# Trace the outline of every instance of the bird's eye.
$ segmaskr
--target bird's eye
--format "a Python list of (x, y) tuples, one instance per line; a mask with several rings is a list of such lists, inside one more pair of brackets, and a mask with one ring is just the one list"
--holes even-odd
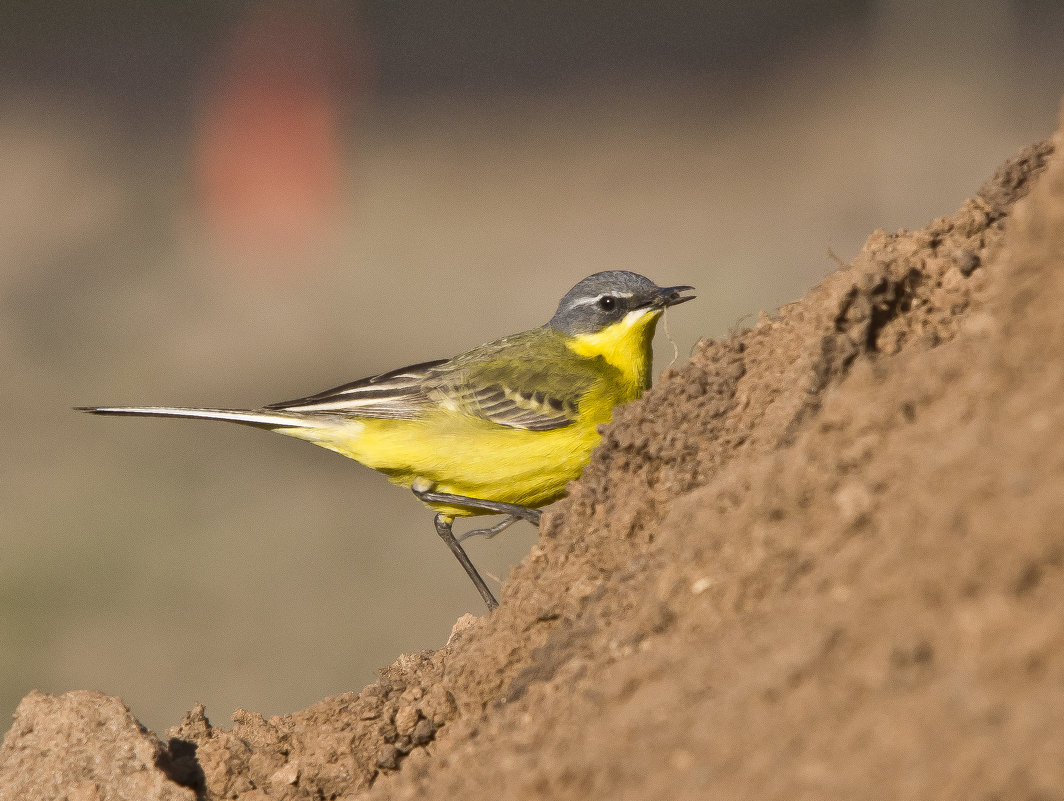
[(604, 311), (610, 311), (617, 307), (617, 298), (607, 295), (600, 298), (599, 297), (598, 304)]

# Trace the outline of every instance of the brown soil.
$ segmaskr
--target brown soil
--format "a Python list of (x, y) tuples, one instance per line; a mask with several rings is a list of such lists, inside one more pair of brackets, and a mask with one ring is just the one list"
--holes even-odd
[(1064, 163), (1048, 142), (1024, 150), (957, 211), (916, 232), (874, 233), (860, 254), (800, 300), (723, 341), (703, 341), (687, 366), (668, 372), (644, 400), (620, 411), (581, 481), (543, 520), (540, 542), (509, 578), (496, 614), (461, 619), (445, 649), (400, 657), (374, 685), (271, 720), (239, 709), (230, 729), (216, 728), (197, 707), (159, 743), (117, 699), (86, 692), (26, 697), (0, 751), (0, 799), (157, 799), (486, 798), (583, 799), (1064, 798), (1064, 242)]

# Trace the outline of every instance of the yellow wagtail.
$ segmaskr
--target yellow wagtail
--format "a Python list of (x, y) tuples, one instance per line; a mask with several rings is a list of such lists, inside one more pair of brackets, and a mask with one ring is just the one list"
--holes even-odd
[[(641, 275), (625, 271), (606, 271), (584, 278), (567, 293), (547, 325), (487, 343), (451, 359), (423, 363), (370, 377), (310, 396), (250, 410), (173, 407), (77, 407), (98, 414), (201, 418), (236, 422), (303, 439), (332, 450), (379, 471), (436, 511), (435, 528), (465, 569), (490, 610), (499, 605), (459, 543), (472, 535), (494, 536), (520, 518), (538, 525), (541, 507), (563, 496), (567, 482), (579, 478), (600, 438), (597, 427), (611, 419), (613, 408), (638, 398), (651, 385), (652, 341), (656, 324), (666, 307), (692, 299), (689, 286), (659, 287)], [(456, 537), (451, 529), (455, 517), (504, 513), (501, 523)]]

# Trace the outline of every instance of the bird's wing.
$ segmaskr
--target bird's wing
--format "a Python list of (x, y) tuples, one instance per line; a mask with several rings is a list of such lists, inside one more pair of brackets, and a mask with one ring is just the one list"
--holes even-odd
[(436, 405), (455, 409), (506, 427), (542, 431), (566, 427), (576, 422), (581, 399), (601, 376), (599, 366), (577, 357), (549, 331), (535, 329), (484, 345), (437, 367), (426, 383), (426, 392)]
[(608, 367), (602, 361), (577, 358), (551, 330), (535, 329), (480, 346), (453, 359), (421, 363), (356, 381), (300, 399), (269, 404), (266, 410), (311, 414), (320, 413), (357, 417), (414, 420), (439, 409), (471, 415), (506, 427), (541, 431), (566, 427), (576, 422), (580, 401)]
[(422, 416), (430, 402), (425, 392), (425, 382), (440, 365), (446, 364), (448, 360), (438, 360), (413, 365), (359, 380), (303, 398), (270, 404), (265, 409), (307, 413), (328, 413), (360, 417), (394, 419), (416, 419)]

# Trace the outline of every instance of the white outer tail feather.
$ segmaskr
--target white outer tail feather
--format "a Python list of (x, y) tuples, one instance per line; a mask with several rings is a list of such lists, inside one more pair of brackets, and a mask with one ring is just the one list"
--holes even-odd
[(123, 407), (78, 407), (79, 410), (106, 415), (146, 416), (180, 418), (221, 420), (268, 427), (301, 428), (319, 428), (324, 421), (309, 420), (306, 415), (269, 411), (222, 409), (187, 407)]

